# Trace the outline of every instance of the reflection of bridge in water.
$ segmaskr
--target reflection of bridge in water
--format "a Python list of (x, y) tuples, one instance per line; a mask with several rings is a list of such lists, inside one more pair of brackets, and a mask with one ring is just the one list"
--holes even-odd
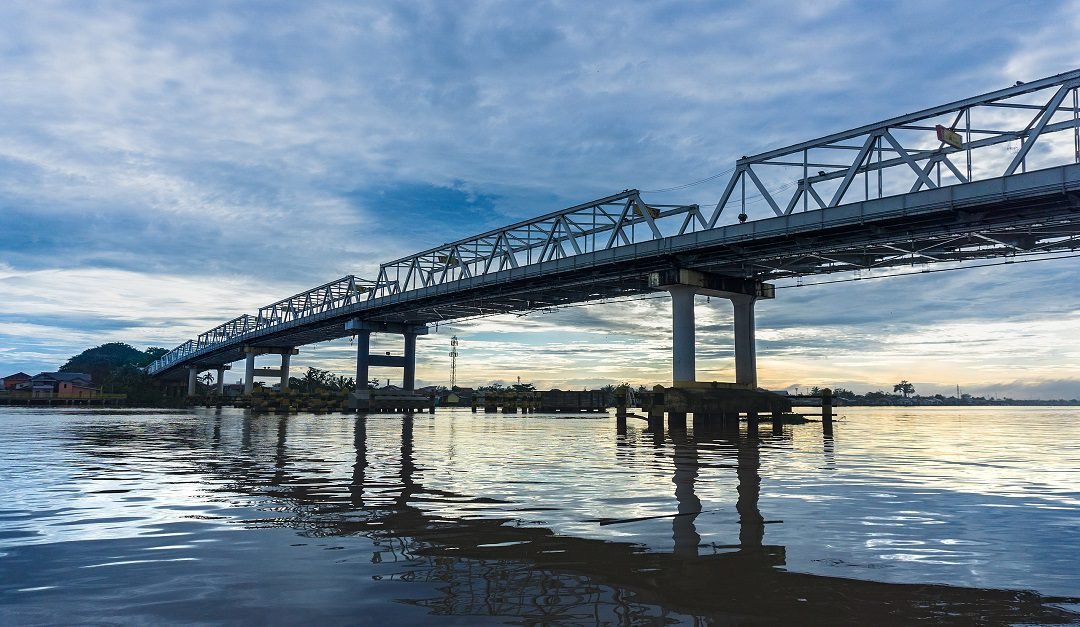
[[(150, 434), (85, 431), (79, 435), (99, 454), (116, 455), (131, 436), (154, 440), (139, 443), (138, 450), (155, 443), (179, 459), (202, 460), (191, 470), (228, 483), (221, 491), (270, 499), (263, 507), (282, 515), (247, 524), (291, 528), (308, 537), (365, 537), (375, 542), (374, 562), (402, 564), (393, 580), (434, 584), (439, 594), (414, 598), (405, 587), (394, 595), (438, 615), (507, 617), (536, 623), (613, 624), (653, 623), (669, 613), (690, 614), (708, 622), (777, 622), (795, 624), (852, 624), (870, 617), (882, 624), (970, 624), (975, 616), (979, 624), (1058, 623), (1074, 622), (1077, 616), (1046, 604), (1050, 601), (1035, 593), (926, 584), (894, 584), (785, 572), (785, 547), (765, 543), (767, 523), (760, 510), (760, 446), (791, 438), (789, 433), (758, 434), (732, 429), (661, 435), (632, 430), (618, 436), (614, 464), (630, 464), (634, 453), (669, 459), (678, 512), (671, 517), (672, 550), (663, 551), (633, 543), (571, 537), (540, 526), (519, 526), (510, 518), (470, 518), (450, 513), (457, 506), (487, 502), (483, 495), (470, 495), (426, 487), (417, 477), (425, 472), (414, 447), (416, 425), (430, 419), (403, 415), (395, 461), (387, 460), (387, 441), (372, 442), (369, 426), (392, 424), (393, 418), (353, 420), (354, 458), (349, 475), (328, 476), (305, 449), (290, 447), (290, 424), (305, 418), (235, 416), (240, 424), (230, 423), (218, 412), (196, 433)], [(702, 543), (696, 513), (710, 509), (694, 492), (700, 475), (733, 471), (737, 477), (738, 537), (725, 544)], [(186, 444), (194, 455), (177, 455)], [(718, 445), (731, 452), (718, 457)], [(826, 451), (831, 451), (832, 439), (826, 436)]]
[[(920, 264), (934, 264), (1003, 257), (1030, 258), (1075, 250), (1080, 242), (1080, 69), (1064, 73), (740, 159), (716, 207), (709, 213), (696, 205), (647, 203), (634, 189), (433, 248), (382, 265), (372, 281), (349, 275), (224, 322), (175, 348), (147, 369), (154, 377), (184, 382), (193, 394), (198, 371), (217, 368), (219, 385), (228, 364), (246, 359), (246, 388), (251, 391), (257, 355), (281, 355), (281, 368), (258, 371), (288, 386), (290, 356), (301, 346), (351, 336), (356, 337), (358, 393), (365, 392), (369, 366), (403, 367), (403, 388), (414, 389), (417, 335), (428, 333), (427, 325), (485, 315), (527, 312), (664, 290), (672, 294), (673, 383), (695, 381), (694, 295), (705, 294), (732, 301), (736, 384), (756, 388), (754, 302), (775, 295), (768, 281), (839, 272), (859, 273)], [(370, 355), (371, 332), (404, 335), (403, 356)]]

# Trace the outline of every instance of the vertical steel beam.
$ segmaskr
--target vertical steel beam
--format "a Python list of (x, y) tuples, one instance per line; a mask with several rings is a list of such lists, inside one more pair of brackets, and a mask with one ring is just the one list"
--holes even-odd
[(1080, 164), (1080, 87), (1074, 87), (1072, 91), (1074, 132), (1074, 140), (1075, 162)]

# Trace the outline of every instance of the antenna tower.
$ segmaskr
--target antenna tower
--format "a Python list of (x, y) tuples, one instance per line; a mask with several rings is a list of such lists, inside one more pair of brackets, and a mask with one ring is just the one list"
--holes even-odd
[(458, 354), (458, 349), (459, 341), (456, 335), (451, 338), (451, 349), (449, 353), (451, 360), (450, 388), (453, 389), (456, 385), (456, 365)]

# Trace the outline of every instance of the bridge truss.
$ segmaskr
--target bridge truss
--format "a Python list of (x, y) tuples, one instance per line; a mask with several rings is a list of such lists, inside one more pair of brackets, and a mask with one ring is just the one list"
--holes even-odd
[(744, 216), (763, 204), (777, 216), (787, 215), (800, 208), (805, 211), (876, 198), (1005, 176), (1069, 162), (1080, 163), (1080, 70), (1065, 73), (848, 130), (737, 160), (734, 172), (708, 222), (709, 229), (715, 226), (726, 211), (730, 215), (734, 209)]
[[(644, 273), (681, 266), (738, 277), (773, 280), (809, 275), (1007, 256), (1028, 256), (1075, 250), (1080, 244), (1080, 97), (1080, 74), (1078, 70), (740, 159), (719, 202), (709, 216), (697, 205), (647, 204), (634, 189), (440, 246), (381, 265), (374, 281), (350, 275), (260, 308), (256, 315), (242, 315), (178, 346), (147, 368), (155, 376), (181, 365), (223, 363), (243, 358), (242, 345), (295, 346), (347, 336), (343, 321), (356, 316), (371, 321), (418, 324), (555, 307), (566, 304), (627, 296), (649, 291)], [(773, 210), (759, 216), (755, 204)]]

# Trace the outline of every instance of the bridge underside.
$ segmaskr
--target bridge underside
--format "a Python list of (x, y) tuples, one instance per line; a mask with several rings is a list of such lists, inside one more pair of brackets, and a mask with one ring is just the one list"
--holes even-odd
[(351, 319), (412, 325), (432, 324), (488, 315), (529, 312), (578, 303), (621, 298), (649, 292), (648, 274), (662, 270), (689, 269), (760, 281), (773, 281), (803, 276), (1013, 256), (1017, 258), (1076, 250), (1080, 245), (1080, 165), (1067, 165), (1038, 171), (731, 225), (557, 259), (375, 298), (247, 334), (205, 348), (155, 374), (174, 378), (192, 365), (205, 368), (244, 359), (245, 347), (293, 347), (337, 339), (354, 334), (345, 325)]

